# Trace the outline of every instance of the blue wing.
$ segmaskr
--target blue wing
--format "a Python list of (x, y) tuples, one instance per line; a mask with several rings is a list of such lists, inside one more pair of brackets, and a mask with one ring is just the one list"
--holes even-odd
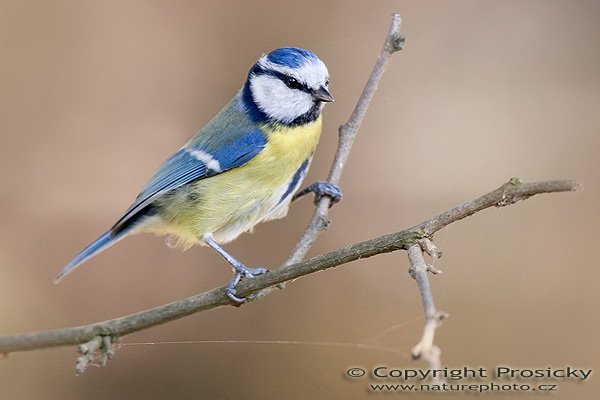
[(204, 179), (243, 165), (260, 153), (266, 145), (267, 140), (264, 134), (248, 117), (244, 108), (236, 95), (221, 112), (181, 149), (166, 160), (142, 190), (134, 202), (114, 226), (86, 248), (74, 259), (70, 262), (56, 278), (56, 282), (90, 258), (122, 239), (135, 228), (138, 222), (151, 213), (151, 204), (160, 196), (197, 180)]
[(203, 141), (197, 140), (192, 142), (178, 151), (165, 161), (142, 190), (133, 203), (111, 230), (114, 236), (127, 227), (131, 221), (150, 205), (157, 197), (197, 180), (210, 177), (245, 164), (261, 152), (267, 142), (265, 135), (260, 129), (255, 128), (244, 132), (237, 132), (233, 135), (226, 135), (227, 142), (223, 143), (214, 139)]

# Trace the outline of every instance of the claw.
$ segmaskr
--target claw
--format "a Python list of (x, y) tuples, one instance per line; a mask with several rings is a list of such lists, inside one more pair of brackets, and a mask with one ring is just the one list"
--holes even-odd
[(242, 278), (251, 278), (265, 273), (269, 270), (265, 268), (250, 268), (240, 263), (237, 264), (233, 265), (235, 272), (234, 276), (227, 286), (226, 294), (233, 302), (238, 303), (242, 303), (247, 299), (245, 298), (236, 296), (237, 292), (236, 287), (238, 285)]
[(232, 282), (237, 279), (238, 283), (239, 281), (239, 276), (237, 273), (236, 275), (233, 279), (227, 286), (227, 288), (226, 293), (230, 300), (231, 300), (235, 303), (239, 303), (239, 304), (243, 303), (246, 299), (247, 298), (238, 297), (236, 296), (237, 292), (235, 288), (235, 285), (232, 285)]
[(315, 193), (314, 205), (318, 204), (323, 196), (327, 196), (331, 198), (331, 202), (330, 207), (334, 204), (340, 201), (342, 197), (342, 193), (338, 185), (331, 183), (323, 181), (317, 181), (302, 190), (298, 192), (293, 196), (292, 201), (294, 201), (303, 196), (311, 192)]

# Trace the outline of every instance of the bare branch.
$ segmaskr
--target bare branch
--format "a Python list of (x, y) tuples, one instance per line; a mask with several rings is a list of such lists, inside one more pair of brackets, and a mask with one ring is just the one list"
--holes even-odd
[(420, 291), (425, 314), (425, 325), (421, 339), (417, 345), (412, 349), (412, 357), (415, 359), (424, 359), (428, 364), (430, 370), (442, 369), (441, 356), (441, 350), (434, 343), (435, 332), (441, 323), (443, 319), (447, 318), (447, 314), (436, 309), (430, 287), (428, 276), (428, 272), (431, 272), (431, 268), (424, 259), (422, 247), (426, 247), (437, 254), (435, 247), (429, 239), (424, 239), (408, 248), (407, 252), (411, 266), (409, 270), (411, 277), (415, 280)]
[[(436, 329), (446, 315), (435, 308), (429, 285), (427, 272), (436, 273), (441, 272), (425, 263), (423, 251), (437, 259), (441, 254), (431, 240), (434, 233), (446, 226), (486, 208), (506, 206), (540, 193), (580, 190), (579, 184), (573, 181), (554, 181), (523, 184), (519, 179), (511, 179), (508, 183), (485, 195), (452, 209), (411, 228), (362, 242), (301, 262), (321, 231), (326, 230), (328, 223), (328, 210), (331, 204), (330, 198), (324, 197), (319, 201), (310, 223), (285, 264), (280, 268), (240, 283), (237, 288), (239, 296), (259, 298), (269, 293), (272, 288), (283, 283), (315, 272), (379, 254), (403, 249), (408, 251), (411, 267), (410, 271), (421, 292), (426, 318), (424, 330), (421, 340), (413, 349), (413, 357), (425, 359), (433, 370), (441, 368), (440, 351), (433, 343)], [(0, 337), (0, 358), (11, 352), (37, 349), (56, 346), (80, 344), (79, 349), (81, 355), (77, 360), (77, 373), (81, 373), (90, 365), (102, 366), (113, 356), (113, 342), (120, 337), (195, 313), (224, 305), (233, 305), (226, 294), (226, 287), (224, 286), (182, 300), (126, 316), (102, 322), (70, 328)], [(400, 34), (401, 19), (399, 14), (393, 14), (390, 28), (379, 57), (352, 114), (347, 122), (339, 127), (339, 145), (328, 178), (329, 183), (338, 184), (352, 146), (372, 98), (393, 53), (403, 48), (404, 39)]]
[[(513, 179), (494, 191), (445, 212), (411, 228), (365, 241), (315, 257), (311, 259), (284, 267), (242, 282), (238, 286), (238, 294), (243, 297), (263, 289), (316, 272), (375, 255), (409, 248), (425, 238), (431, 238), (435, 232), (450, 224), (489, 207), (509, 205), (537, 194), (581, 190), (580, 184), (574, 181), (552, 181), (529, 183), (522, 183), (517, 179)], [(102, 322), (70, 328), (0, 337), (0, 354), (64, 345), (75, 345), (88, 342), (98, 336), (119, 337), (195, 313), (225, 305), (233, 305), (226, 294), (226, 285), (203, 293), (151, 309), (126, 316)]]
[[(353, 144), (373, 96), (393, 54), (397, 51), (402, 50), (404, 45), (404, 38), (400, 35), (401, 19), (400, 14), (392, 14), (392, 21), (385, 42), (372, 72), (348, 121), (339, 127), (339, 138), (338, 147), (327, 179), (329, 183), (339, 184), (343, 170), (350, 153)], [(303, 259), (319, 234), (326, 229), (329, 223), (328, 212), (331, 202), (330, 197), (324, 196), (318, 203), (312, 218), (292, 253), (284, 265), (290, 265)]]

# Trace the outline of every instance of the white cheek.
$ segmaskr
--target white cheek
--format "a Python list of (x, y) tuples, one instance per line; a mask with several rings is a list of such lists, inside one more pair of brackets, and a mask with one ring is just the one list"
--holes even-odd
[(252, 77), (250, 82), (253, 98), (259, 108), (268, 116), (281, 122), (288, 123), (309, 111), (313, 105), (313, 100), (310, 94), (299, 90), (290, 89), (282, 82), (278, 79), (267, 75), (261, 75)]

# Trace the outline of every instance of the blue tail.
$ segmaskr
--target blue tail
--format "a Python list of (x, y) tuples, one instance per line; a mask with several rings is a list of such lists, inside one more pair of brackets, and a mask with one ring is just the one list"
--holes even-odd
[(125, 229), (113, 235), (113, 231), (109, 230), (88, 246), (67, 265), (58, 275), (54, 280), (55, 284), (59, 282), (61, 279), (90, 258), (111, 246), (127, 235), (130, 231), (130, 229)]

